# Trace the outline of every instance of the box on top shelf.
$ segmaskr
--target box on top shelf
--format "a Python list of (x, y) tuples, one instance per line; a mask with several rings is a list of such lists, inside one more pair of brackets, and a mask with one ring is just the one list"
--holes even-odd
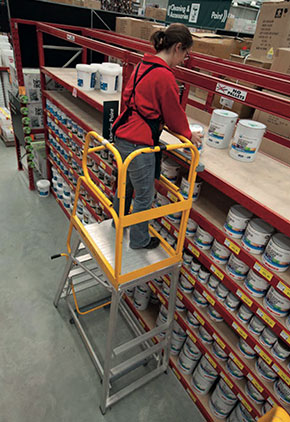
[(242, 56), (237, 54), (231, 54), (230, 56), (230, 60), (252, 66), (256, 67), (267, 68), (265, 69), (270, 69), (271, 65), (272, 64), (258, 59), (257, 59), (250, 57), (252, 56), (248, 57), (245, 61), (245, 57)]
[(157, 30), (164, 27), (163, 26), (154, 24), (154, 22), (147, 21), (134, 18), (122, 17), (117, 17), (116, 22), (116, 32), (119, 33), (130, 36), (146, 40), (149, 40), (152, 32)]
[(85, 7), (96, 10), (100, 10), (101, 8), (101, 1), (99, 0), (84, 0), (84, 7)]
[(286, 74), (290, 74), (290, 48), (280, 48), (276, 51), (275, 55), (271, 68), (271, 70), (278, 72), (280, 72)]
[(290, 4), (287, 2), (269, 2), (262, 5), (258, 19), (257, 26), (251, 49), (251, 53), (252, 57), (258, 58), (271, 63), (272, 61), (277, 49), (281, 47), (290, 47)]
[(148, 6), (147, 6), (145, 10), (145, 16), (149, 18), (157, 19), (158, 20), (165, 21), (166, 19), (166, 17), (167, 9), (163, 8)]

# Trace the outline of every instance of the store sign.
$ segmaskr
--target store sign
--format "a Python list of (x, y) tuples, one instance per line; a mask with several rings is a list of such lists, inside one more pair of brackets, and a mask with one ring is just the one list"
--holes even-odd
[(119, 101), (105, 101), (103, 104), (103, 137), (108, 140), (112, 142), (113, 140), (112, 126), (114, 122), (118, 115), (119, 103)]
[(247, 92), (221, 83), (217, 83), (216, 88), (216, 92), (229, 96), (238, 100), (245, 101), (247, 96)]
[(193, 2), (186, 0), (169, 0), (167, 11), (166, 21), (183, 23), (189, 26), (193, 26), (209, 28), (224, 28), (228, 15), (231, 4), (231, 0), (203, 0), (199, 2)]

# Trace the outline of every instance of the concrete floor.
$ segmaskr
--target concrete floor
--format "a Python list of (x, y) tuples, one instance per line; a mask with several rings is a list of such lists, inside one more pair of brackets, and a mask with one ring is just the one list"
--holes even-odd
[(103, 421), (112, 422), (144, 421), (157, 422), (202, 421), (202, 417), (171, 371), (138, 390), (117, 404), (103, 417), (99, 410), (100, 383), (98, 376), (74, 326), (69, 324), (67, 313), (63, 304), (56, 310), (52, 304), (64, 263), (64, 258), (52, 261), (49, 256), (65, 250), (68, 221), (53, 197), (41, 199), (36, 192), (30, 192), (28, 188), (28, 180), (25, 174), (17, 171), (16, 157), (14, 148), (6, 148), (0, 140), (0, 199), (1, 203), (0, 224), (0, 336), (0, 422), (99, 422)]

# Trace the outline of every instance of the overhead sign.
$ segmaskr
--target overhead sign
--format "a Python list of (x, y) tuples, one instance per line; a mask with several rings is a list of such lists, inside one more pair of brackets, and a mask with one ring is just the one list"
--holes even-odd
[(201, 0), (194, 3), (188, 0), (169, 0), (167, 10), (166, 21), (183, 23), (188, 26), (204, 27), (209, 28), (218, 28), (223, 29), (225, 26), (231, 4), (231, 0)]

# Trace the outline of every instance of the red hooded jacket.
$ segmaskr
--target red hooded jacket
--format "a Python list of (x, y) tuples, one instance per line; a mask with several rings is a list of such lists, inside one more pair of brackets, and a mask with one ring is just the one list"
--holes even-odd
[[(172, 70), (163, 59), (153, 55), (145, 54), (143, 60), (147, 62), (160, 64), (165, 67), (158, 67), (152, 70), (141, 80), (136, 87), (135, 96), (135, 103), (133, 95), (129, 104), (135, 107), (143, 116), (149, 119), (156, 119), (160, 117), (163, 122), (173, 131), (190, 139), (192, 135), (189, 126), (185, 112), (180, 104), (179, 93), (179, 89)], [(154, 144), (150, 127), (138, 113), (133, 111), (127, 122), (116, 130), (116, 136), (136, 144), (143, 144), (153, 146)], [(133, 88), (134, 77), (136, 69), (132, 73), (130, 80), (128, 82), (123, 94), (125, 104), (127, 105)], [(145, 70), (152, 65), (141, 63), (136, 80), (145, 72)], [(116, 122), (121, 118), (122, 114), (116, 120)]]

